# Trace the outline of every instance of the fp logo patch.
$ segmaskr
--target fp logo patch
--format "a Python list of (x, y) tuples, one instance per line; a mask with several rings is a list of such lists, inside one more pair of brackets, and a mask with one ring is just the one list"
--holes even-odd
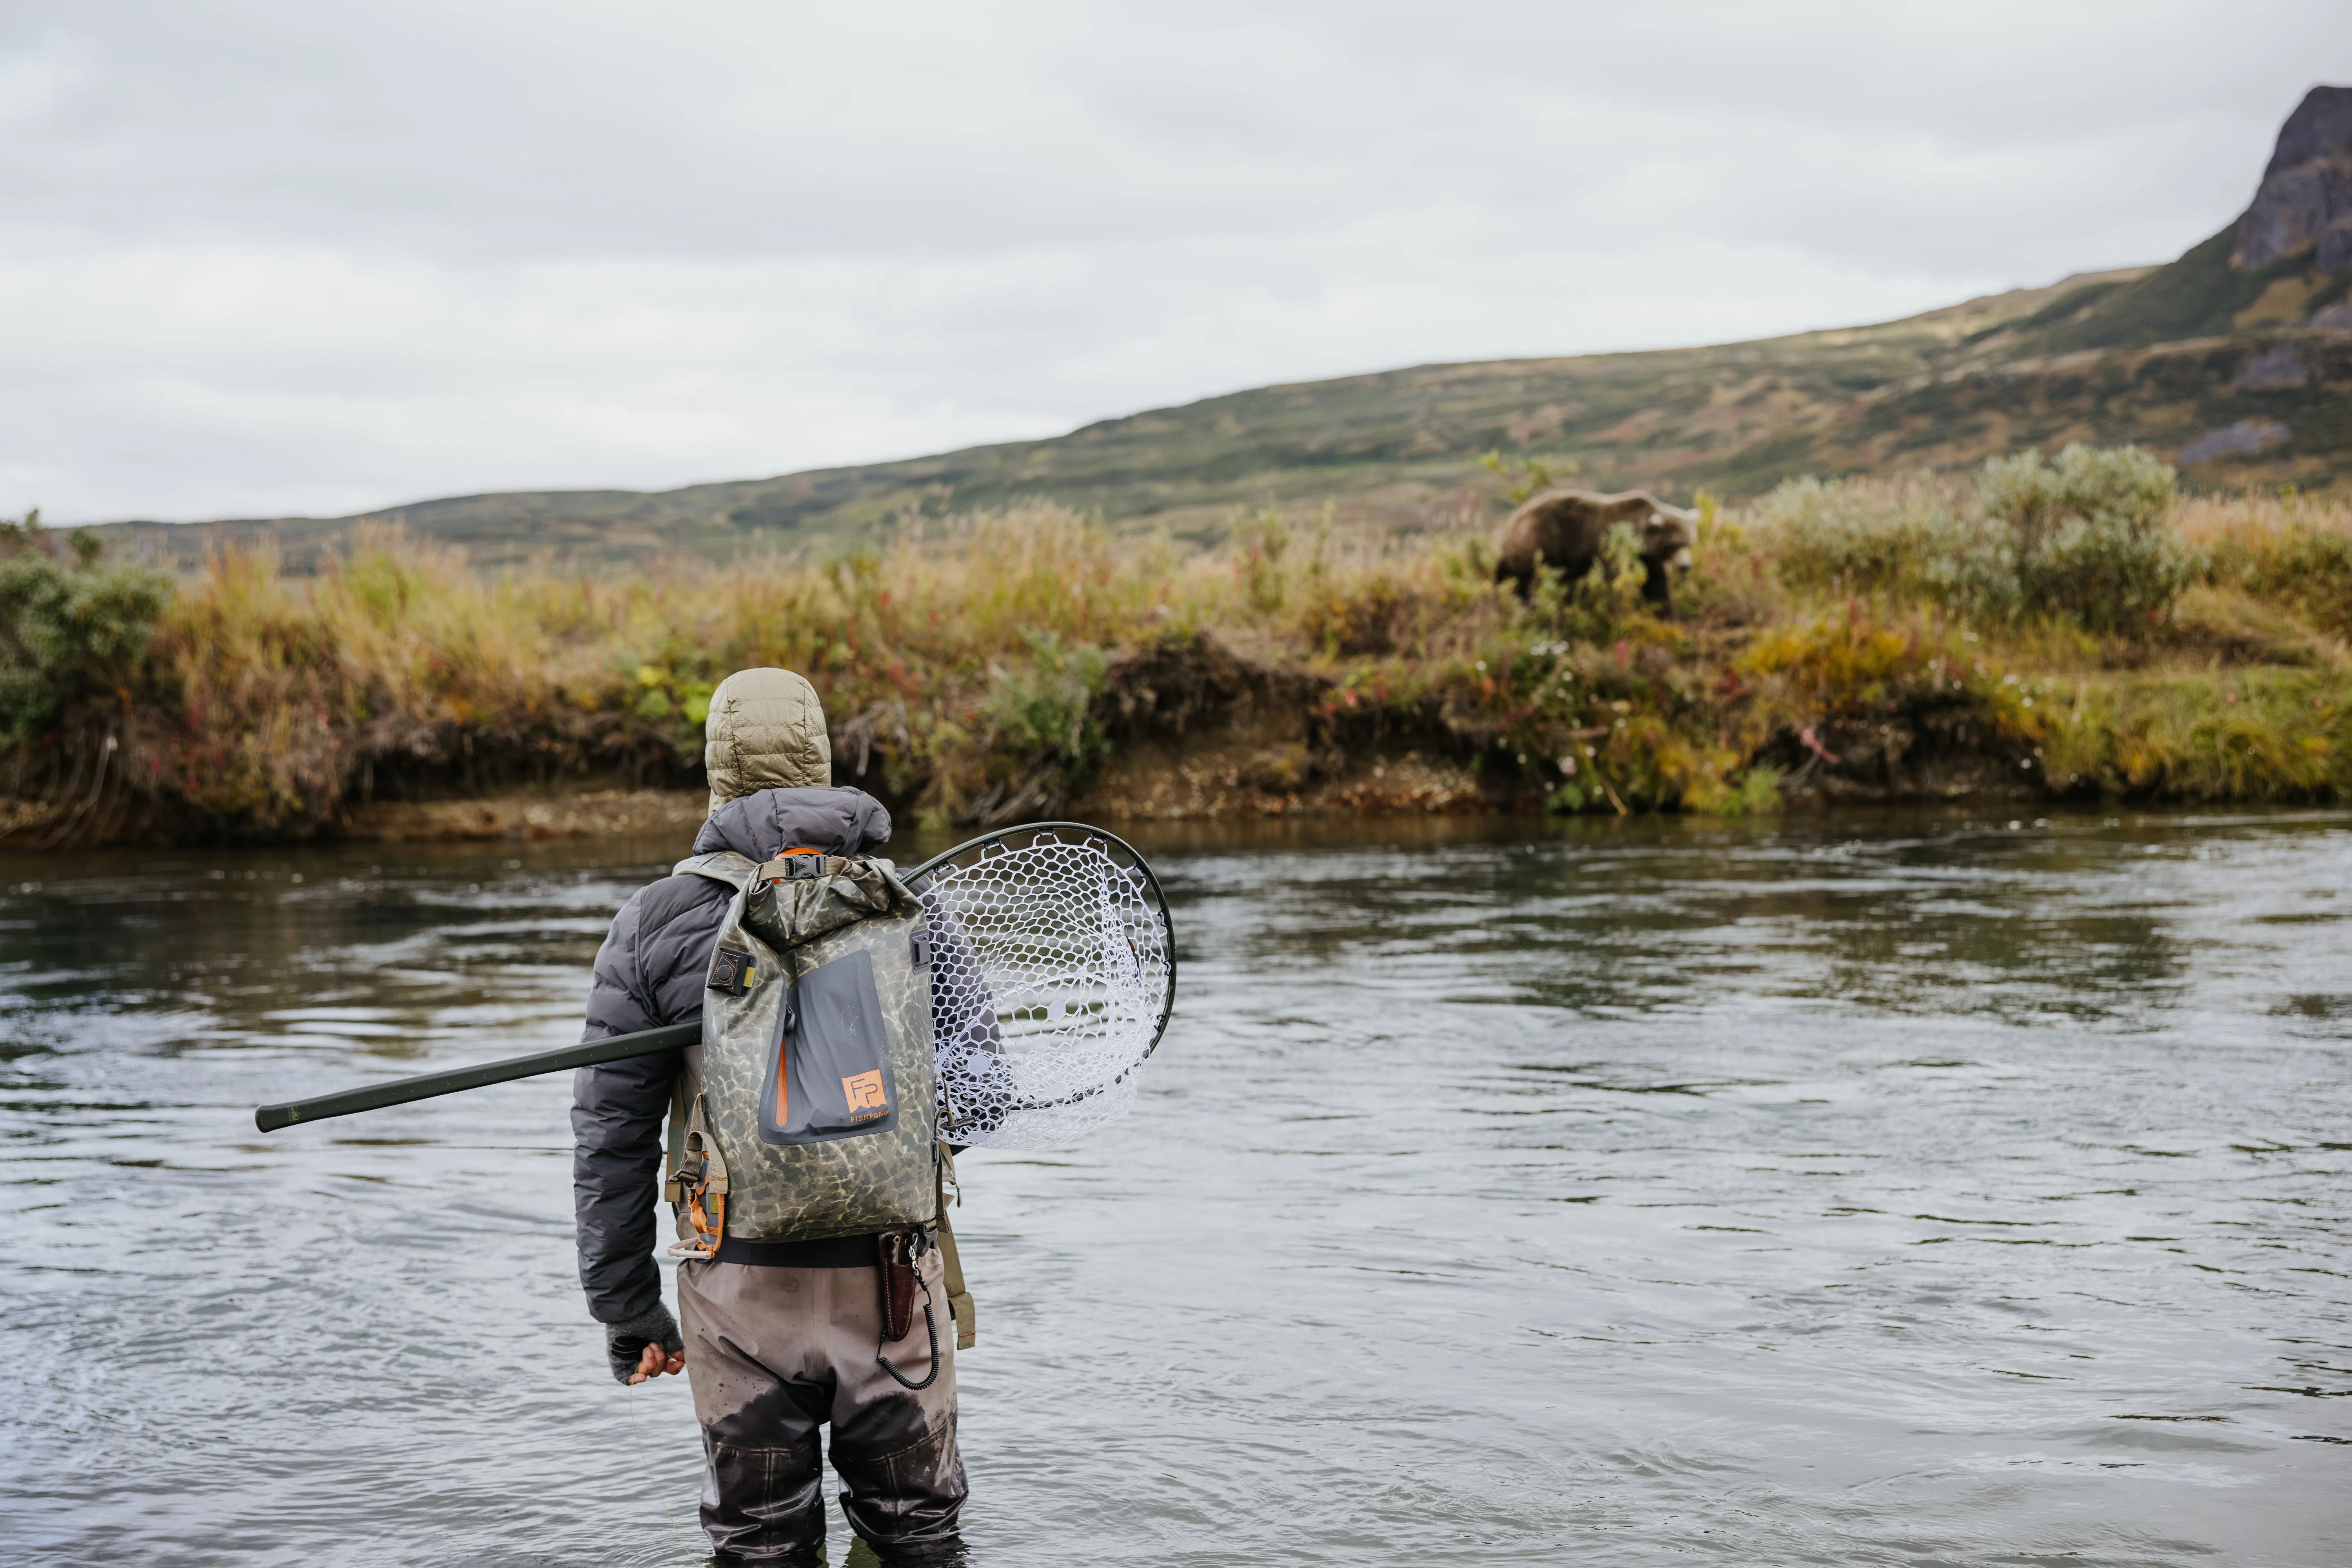
[(861, 1121), (887, 1115), (889, 1110), (883, 1077), (879, 1070), (870, 1070), (844, 1078), (841, 1081), (851, 1121)]

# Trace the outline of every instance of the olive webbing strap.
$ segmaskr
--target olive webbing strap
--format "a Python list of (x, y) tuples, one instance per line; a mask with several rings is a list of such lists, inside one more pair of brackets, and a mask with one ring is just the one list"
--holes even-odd
[(688, 1100), (687, 1087), (689, 1076), (682, 1068), (674, 1084), (667, 1131), (667, 1157), (663, 1173), (663, 1201), (673, 1204), (684, 1201), (683, 1184), (676, 1178), (681, 1171), (684, 1158)]
[(676, 864), (672, 875), (698, 875), (725, 884), (742, 891), (760, 868), (758, 863), (737, 852), (721, 850), (691, 857)]
[[(943, 1281), (952, 1321), (956, 1328), (956, 1350), (962, 1351), (972, 1349), (976, 1339), (973, 1300), (966, 1286), (954, 1237), (948, 1218), (945, 1188), (946, 1173), (951, 1168), (951, 1158), (942, 1145), (935, 1173), (937, 1243), (942, 1258)], [(958, 1203), (961, 1200), (959, 1183)]]

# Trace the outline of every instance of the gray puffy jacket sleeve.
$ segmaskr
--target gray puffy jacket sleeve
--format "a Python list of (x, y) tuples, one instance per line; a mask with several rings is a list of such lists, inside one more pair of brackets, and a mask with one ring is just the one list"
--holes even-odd
[[(664, 1122), (683, 1058), (673, 1050), (577, 1069), (573, 1109), (575, 1208), (580, 1270), (591, 1313), (599, 1321), (616, 1322), (636, 1317), (660, 1300), (660, 1275), (652, 1254), (656, 1238)], [(729, 901), (727, 888), (706, 878), (667, 878), (638, 892), (616, 916), (595, 961), (583, 1042), (699, 1018), (709, 956)]]

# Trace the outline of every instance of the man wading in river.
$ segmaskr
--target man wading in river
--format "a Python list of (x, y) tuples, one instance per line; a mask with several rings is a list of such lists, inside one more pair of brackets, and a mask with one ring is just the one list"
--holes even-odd
[[(678, 1266), (679, 1323), (661, 1303), (655, 1198), (664, 1177), (664, 1131), (685, 1058), (671, 1051), (579, 1069), (574, 1089), (575, 1191), (581, 1273), (592, 1314), (604, 1324), (614, 1376), (630, 1384), (684, 1370), (691, 1385), (708, 1462), (700, 1516), (721, 1563), (815, 1563), (824, 1537), (818, 1426), (829, 1421), (845, 1516), (886, 1563), (961, 1562), (958, 1518), (967, 1488), (957, 1447), (952, 1335), (926, 1339), (921, 1320), (903, 1345), (885, 1331), (886, 1292), (896, 1290), (901, 1324), (910, 1288), (919, 1283), (926, 1301), (950, 1300), (940, 1253), (921, 1224), (886, 1233), (902, 1286), (893, 1287), (876, 1234), (770, 1243), (740, 1239), (721, 1222), (715, 1255)], [(861, 790), (831, 787), (830, 747), (815, 691), (802, 677), (774, 668), (734, 674), (714, 692), (706, 732), (711, 812), (694, 846), (705, 869), (670, 876), (638, 891), (617, 915), (596, 958), (584, 1039), (593, 1040), (697, 1019), (724, 999), (728, 964), (713, 964), (723, 930), (734, 939), (735, 888), (708, 866), (750, 863), (764, 873), (790, 851), (851, 857), (888, 840), (888, 813)], [(730, 1202), (749, 1198), (754, 1176), (739, 1167)]]

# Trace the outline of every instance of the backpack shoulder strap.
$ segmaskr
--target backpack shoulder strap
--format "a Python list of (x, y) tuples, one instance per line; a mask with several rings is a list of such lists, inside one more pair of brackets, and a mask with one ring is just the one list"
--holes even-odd
[(673, 875), (699, 875), (741, 890), (759, 868), (755, 862), (736, 851), (722, 850), (689, 858), (676, 864)]

